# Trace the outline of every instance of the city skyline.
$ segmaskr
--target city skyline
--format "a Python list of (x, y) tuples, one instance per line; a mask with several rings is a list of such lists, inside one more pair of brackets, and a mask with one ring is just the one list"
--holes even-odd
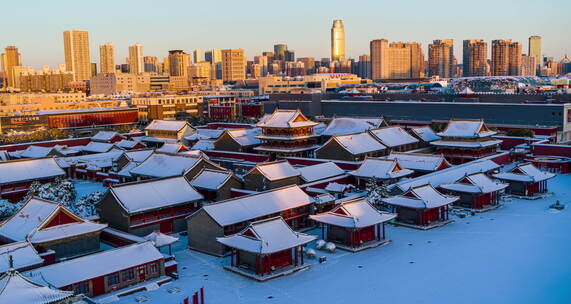
[[(89, 8), (90, 15), (72, 16), (53, 23), (47, 20), (63, 15), (47, 5), (38, 1), (24, 1), (9, 4), (16, 10), (26, 4), (34, 3), (42, 14), (35, 16), (28, 26), (20, 27), (3, 34), (3, 48), (9, 45), (16, 45), (22, 55), (22, 63), (27, 66), (56, 65), (64, 62), (61, 33), (66, 30), (78, 29), (89, 31), (91, 62), (98, 62), (99, 46), (111, 41), (115, 46), (115, 63), (123, 63), (128, 55), (128, 46), (139, 43), (145, 47), (145, 55), (161, 57), (166, 57), (170, 49), (182, 49), (189, 53), (195, 49), (244, 49), (248, 60), (265, 51), (271, 51), (274, 44), (283, 43), (296, 52), (296, 57), (330, 57), (330, 27), (333, 19), (342, 19), (345, 26), (347, 57), (356, 59), (360, 55), (369, 53), (369, 41), (376, 39), (386, 39), (390, 41), (421, 42), (423, 52), (427, 54), (428, 44), (437, 39), (455, 39), (455, 56), (462, 62), (462, 39), (482, 39), (490, 45), (492, 40), (511, 39), (521, 43), (526, 54), (529, 36), (536, 35), (542, 36), (542, 54), (558, 59), (571, 52), (570, 43), (559, 38), (556, 28), (568, 28), (571, 22), (565, 19), (563, 11), (555, 8), (564, 1), (555, 0), (542, 4), (544, 9), (553, 8), (549, 21), (530, 17), (538, 11), (526, 9), (526, 4), (532, 1), (520, 1), (517, 6), (509, 6), (511, 10), (503, 10), (506, 4), (484, 0), (481, 6), (496, 4), (495, 10), (486, 12), (486, 18), (479, 17), (477, 12), (485, 10), (479, 6), (467, 12), (459, 11), (451, 15), (449, 9), (426, 7), (420, 12), (410, 9), (417, 2), (391, 5), (391, 10), (408, 9), (401, 14), (384, 14), (380, 10), (378, 16), (371, 16), (370, 10), (354, 10), (341, 14), (331, 7), (327, 7), (305, 18), (292, 8), (285, 8), (275, 19), (249, 10), (247, 18), (239, 19), (244, 9), (233, 3), (228, 3), (223, 10), (213, 10), (213, 5), (202, 4), (189, 11), (183, 9), (166, 13), (154, 10), (148, 5), (149, 1), (138, 1), (134, 12), (139, 16), (152, 16), (151, 21), (144, 18), (125, 18), (121, 11), (131, 7), (132, 1), (126, 1), (112, 6), (105, 19), (113, 22), (101, 22), (99, 8)], [(383, 2), (363, 2), (371, 8), (382, 7)], [(235, 22), (240, 22), (242, 35), (235, 35)], [(510, 21), (509, 32), (497, 27), (505, 24), (506, 19)], [(299, 15), (295, 22), (282, 22), (295, 14)], [(14, 24), (13, 15), (4, 17), (5, 22)], [(177, 28), (171, 33), (165, 34), (165, 27)], [(69, 1), (63, 0), (55, 9), (63, 7)], [(73, 2), (80, 10), (86, 4)], [(451, 26), (455, 22), (462, 22), (464, 26)], [(32, 26), (46, 21), (46, 26)], [(307, 3), (308, 8), (314, 7), (315, 3)], [(301, 2), (292, 1), (292, 7)], [(327, 2), (334, 6), (337, 1)], [(251, 36), (257, 39), (249, 39), (244, 36)]]

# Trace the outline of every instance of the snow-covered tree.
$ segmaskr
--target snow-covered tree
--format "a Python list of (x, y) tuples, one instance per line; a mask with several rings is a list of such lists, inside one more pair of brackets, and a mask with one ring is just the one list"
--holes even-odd
[(103, 192), (94, 192), (87, 195), (82, 196), (74, 206), (73, 211), (78, 215), (82, 217), (87, 217), (92, 216), (96, 214), (95, 205), (103, 198), (104, 194)]
[(68, 207), (72, 209), (77, 195), (75, 188), (72, 182), (68, 180), (61, 178), (57, 178), (54, 182), (43, 184), (38, 186), (33, 184), (29, 191), (27, 196), (34, 195), (44, 199), (53, 201), (61, 203)]
[(369, 203), (378, 208), (382, 210), (388, 210), (389, 208), (381, 201), (385, 198), (390, 196), (386, 186), (384, 183), (380, 182), (374, 177), (367, 181), (366, 190), (368, 193), (367, 199)]
[(8, 218), (18, 211), (22, 206), (23, 204), (22, 202), (16, 203), (12, 203), (6, 200), (1, 199), (0, 202), (0, 221), (2, 221)]

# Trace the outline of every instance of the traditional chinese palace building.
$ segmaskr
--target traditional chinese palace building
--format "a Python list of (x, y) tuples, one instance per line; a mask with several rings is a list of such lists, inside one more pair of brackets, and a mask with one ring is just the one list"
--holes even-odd
[(257, 124), (262, 130), (262, 135), (257, 137), (262, 140), (262, 144), (254, 149), (261, 152), (269, 154), (273, 156), (284, 156), (307, 157), (311, 155), (314, 150), (318, 148), (318, 141), (319, 135), (315, 133), (314, 128), (318, 123), (311, 121), (298, 110), (284, 110), (278, 109), (266, 119)]

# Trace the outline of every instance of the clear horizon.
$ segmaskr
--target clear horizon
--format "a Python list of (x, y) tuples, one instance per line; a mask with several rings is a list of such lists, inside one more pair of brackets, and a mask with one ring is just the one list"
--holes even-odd
[(493, 39), (510, 39), (523, 43), (523, 53), (527, 54), (528, 37), (532, 35), (542, 36), (542, 54), (560, 60), (565, 54), (571, 54), (571, 41), (562, 38), (562, 33), (571, 27), (571, 21), (568, 17), (568, 2), (561, 0), (549, 0), (542, 3), (528, 0), (518, 1), (500, 1), (482, 0), (477, 7), (462, 5), (450, 0), (428, 5), (419, 0), (396, 3), (385, 1), (363, 1), (349, 8), (344, 1), (305, 1), (293, 0), (281, 6), (256, 0), (239, 3), (227, 1), (195, 3), (191, 1), (174, 0), (160, 5), (150, 0), (126, 0), (119, 3), (108, 0), (100, 0), (94, 8), (93, 3), (65, 0), (50, 2), (35, 0), (23, 0), (3, 6), (6, 12), (19, 12), (4, 14), (0, 25), (5, 29), (0, 42), (0, 49), (12, 44), (19, 48), (23, 64), (36, 67), (43, 65), (53, 66), (64, 62), (63, 45), (63, 30), (79, 29), (89, 31), (92, 62), (99, 64), (99, 46), (111, 41), (115, 46), (115, 59), (117, 64), (124, 63), (130, 44), (142, 43), (145, 56), (166, 57), (168, 50), (182, 49), (189, 53), (197, 48), (203, 51), (215, 48), (244, 48), (249, 60), (265, 51), (273, 51), (273, 44), (284, 43), (297, 52), (295, 57), (330, 57), (330, 29), (334, 19), (342, 19), (345, 25), (347, 57), (356, 59), (360, 55), (369, 53), (369, 42), (374, 39), (384, 38), (390, 41), (416, 41), (421, 43), (426, 58), (428, 44), (436, 39), (455, 39), (455, 56), (461, 63), (462, 39), (484, 39), (490, 45)]

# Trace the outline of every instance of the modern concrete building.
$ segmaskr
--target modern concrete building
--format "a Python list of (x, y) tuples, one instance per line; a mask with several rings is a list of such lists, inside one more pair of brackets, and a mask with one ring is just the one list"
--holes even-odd
[(542, 40), (541, 36), (530, 36), (528, 42), (529, 40), (528, 47), (528, 56), (534, 57), (535, 59), (535, 64), (541, 68), (542, 57), (541, 50), (541, 40)]
[(521, 75), (524, 76), (533, 76), (537, 75), (537, 69), (538, 65), (536, 64), (535, 57), (527, 55), (522, 55)]
[(428, 64), (429, 76), (438, 76), (442, 78), (450, 78), (455, 76), (454, 51), (454, 41), (451, 39), (444, 40), (434, 40), (432, 44), (429, 44), (428, 49)]
[(104, 74), (113, 73), (115, 73), (116, 69), (115, 66), (114, 51), (114, 47), (113, 43), (109, 43), (102, 45), (99, 47), (100, 53), (100, 72)]
[(1, 59), (2, 71), (6, 77), (5, 76), (4, 88), (8, 87), (12, 88), (16, 88), (15, 83), (16, 83), (17, 73), (16, 75), (14, 67), (21, 66), (21, 56), (19, 52), (17, 47), (13, 46), (7, 46), (4, 53), (1, 55)]
[(188, 76), (188, 67), (190, 64), (190, 55), (181, 50), (171, 50), (169, 53), (168, 60), (169, 72), (170, 76)]
[(517, 76), (521, 74), (521, 63), (522, 47), (519, 42), (512, 42), (512, 40), (492, 40), (491, 74), (494, 76)]
[(371, 79), (371, 56), (366, 54), (362, 54), (364, 55), (359, 56), (358, 67), (357, 69), (358, 71), (357, 75), (362, 78), (365, 79)]
[(91, 79), (91, 64), (88, 32), (80, 30), (70, 30), (63, 33), (64, 41), (64, 49), (66, 70), (74, 73), (74, 81), (85, 81)]
[(243, 49), (227, 49), (222, 51), (222, 80), (226, 82), (230, 82), (244, 80), (246, 79), (246, 59)]
[(129, 57), (130, 73), (135, 74), (140, 74), (144, 72), (144, 65), (143, 46), (140, 44), (134, 44), (136, 45), (129, 46)]
[(288, 51), (288, 46), (285, 44), (278, 44), (274, 45), (274, 52), (275, 56), (274, 59), (277, 60), (285, 60), (286, 54), (287, 49)]
[(371, 41), (370, 45), (371, 59), (371, 72), (373, 80), (383, 80), (392, 79), (396, 80), (403, 79), (418, 79), (424, 77), (423, 68), (424, 56), (421, 49), (420, 43), (412, 42), (394, 42), (389, 44), (387, 40), (383, 39)]
[(463, 77), (483, 76), (487, 76), (487, 43), (480, 39), (478, 40), (463, 40)]
[(345, 36), (344, 25), (342, 20), (334, 20), (331, 30), (331, 61), (344, 61), (346, 57), (345, 50)]
[(193, 63), (197, 63), (203, 61), (203, 57), (202, 50), (198, 49), (195, 49), (193, 52)]

